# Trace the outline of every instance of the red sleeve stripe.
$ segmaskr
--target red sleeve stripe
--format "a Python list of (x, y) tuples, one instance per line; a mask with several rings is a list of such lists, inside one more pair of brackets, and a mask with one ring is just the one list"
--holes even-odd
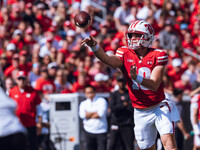
[(167, 57), (169, 56), (160, 56), (162, 57), (157, 57), (157, 59), (169, 58)]
[(164, 59), (162, 60), (158, 60), (158, 62), (163, 62), (168, 61), (168, 59)]
[(125, 52), (117, 50), (116, 53), (124, 54), (123, 53)]
[(122, 57), (122, 55), (116, 53), (116, 56)]

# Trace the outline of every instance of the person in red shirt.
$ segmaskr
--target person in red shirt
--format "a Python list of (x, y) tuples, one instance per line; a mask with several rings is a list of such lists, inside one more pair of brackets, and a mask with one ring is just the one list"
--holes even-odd
[(13, 32), (12, 38), (13, 39), (9, 42), (15, 44), (15, 46), (16, 46), (18, 50), (22, 50), (24, 45), (22, 38), (23, 36), (23, 32), (21, 30), (17, 29)]
[(177, 150), (174, 132), (174, 122), (181, 120), (176, 107), (176, 105), (166, 99), (164, 94), (162, 78), (164, 73), (165, 67), (168, 61), (168, 56), (165, 50), (149, 48), (150, 45), (154, 39), (154, 30), (152, 26), (148, 23), (142, 20), (137, 20), (131, 24), (126, 32), (125, 37), (126, 43), (127, 41), (127, 46), (125, 46), (118, 48), (115, 55), (107, 55), (102, 48), (98, 45), (96, 40), (92, 37), (87, 38), (82, 41), (82, 45), (87, 44), (91, 49), (94, 53), (97, 58), (103, 62), (111, 67), (120, 69), (124, 75), (127, 85), (131, 101), (134, 108), (134, 121), (135, 125), (134, 130), (137, 143), (140, 149), (155, 150), (155, 142), (157, 135), (157, 131), (159, 132), (161, 139), (165, 149)]
[(36, 80), (35, 90), (39, 91), (45, 99), (49, 100), (48, 94), (50, 94), (54, 93), (56, 88), (53, 79), (52, 81), (49, 77), (47, 68), (44, 66), (42, 67), (41, 68), (41, 77)]
[(180, 58), (176, 58), (172, 60), (172, 67), (170, 64), (168, 67), (168, 75), (171, 81), (174, 82), (181, 79), (181, 76), (184, 72), (185, 71), (187, 70), (187, 65), (186, 63), (182, 63), (182, 60)]
[(37, 6), (37, 10), (36, 19), (42, 27), (42, 29), (44, 32), (48, 30), (52, 23), (52, 20), (46, 16), (44, 15), (45, 5), (42, 3), (38, 3)]
[(4, 70), (4, 75), (7, 77), (13, 77), (11, 78), (16, 79), (16, 75), (15, 77), (17, 71), (19, 70), (19, 56), (17, 53), (13, 55), (12, 60), (12, 65), (6, 68), (5, 72)]
[(108, 85), (109, 76), (102, 73), (99, 73), (95, 75), (94, 78), (94, 82), (93, 80), (90, 84), (95, 87), (97, 93), (111, 92), (110, 91), (110, 89)]
[(84, 92), (84, 89), (87, 84), (86, 79), (86, 73), (80, 72), (82, 73), (79, 73), (76, 83), (75, 81), (72, 86), (72, 91), (71, 89), (72, 93), (77, 92)]
[(32, 67), (32, 65), (29, 61), (28, 63), (28, 54), (27, 50), (22, 50), (21, 52), (20, 50), (19, 57), (19, 66), (20, 70), (27, 72), (25, 73), (28, 74)]
[(12, 59), (13, 55), (17, 52), (16, 49), (16, 48), (15, 44), (11, 43), (9, 43), (6, 47), (6, 51), (7, 61), (10, 66)]
[(30, 49), (32, 48), (35, 43), (36, 45), (36, 42), (33, 37), (33, 31), (32, 27), (28, 27), (25, 31), (24, 40), (23, 38), (24, 45), (28, 46), (29, 50)]
[[(39, 96), (36, 91), (32, 87), (28, 85), (26, 74), (24, 71), (18, 71), (17, 74), (17, 86), (14, 87), (10, 90), (9, 95), (12, 98), (16, 101), (18, 106), (17, 107), (16, 113), (22, 123), (26, 128), (28, 132), (28, 139), (30, 150), (36, 150), (38, 149), (37, 136), (36, 134), (38, 129), (39, 132), (41, 129), (41, 123), (42, 119), (37, 110), (39, 110), (38, 107), (41, 102), (41, 100)], [(36, 117), (38, 114), (38, 123), (36, 123)]]

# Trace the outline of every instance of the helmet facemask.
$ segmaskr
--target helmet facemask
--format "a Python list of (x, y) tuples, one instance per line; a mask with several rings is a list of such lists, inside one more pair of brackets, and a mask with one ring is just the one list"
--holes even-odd
[[(138, 49), (145, 46), (143, 46), (143, 45), (145, 41), (149, 40), (148, 35), (147, 35), (144, 33), (131, 32), (127, 32), (126, 35), (126, 39), (125, 39), (127, 43), (129, 49), (133, 49), (134, 50)], [(132, 36), (135, 35), (135, 38)]]

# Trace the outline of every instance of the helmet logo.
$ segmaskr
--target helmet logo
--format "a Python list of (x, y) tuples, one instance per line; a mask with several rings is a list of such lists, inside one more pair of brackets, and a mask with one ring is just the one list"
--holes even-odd
[(154, 34), (152, 33), (154, 32), (152, 26), (149, 24), (147, 24), (143, 25), (147, 28), (150, 34)]

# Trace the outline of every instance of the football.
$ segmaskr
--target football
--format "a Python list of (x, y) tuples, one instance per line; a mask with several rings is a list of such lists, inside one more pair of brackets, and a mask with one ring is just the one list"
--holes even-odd
[(91, 21), (91, 17), (88, 13), (84, 11), (81, 11), (75, 15), (74, 19), (75, 25), (81, 28), (86, 28), (90, 25)]

